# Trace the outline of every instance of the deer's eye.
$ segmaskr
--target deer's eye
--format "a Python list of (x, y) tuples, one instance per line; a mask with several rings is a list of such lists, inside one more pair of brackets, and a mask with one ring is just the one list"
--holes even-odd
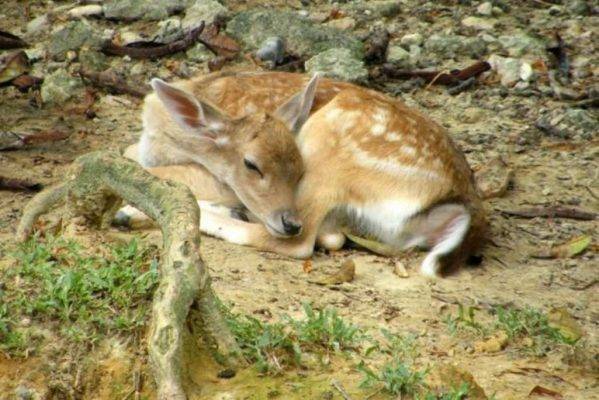
[(263, 177), (263, 173), (260, 170), (256, 165), (255, 163), (247, 159), (244, 159), (244, 164), (247, 169), (250, 170), (257, 172), (261, 177)]

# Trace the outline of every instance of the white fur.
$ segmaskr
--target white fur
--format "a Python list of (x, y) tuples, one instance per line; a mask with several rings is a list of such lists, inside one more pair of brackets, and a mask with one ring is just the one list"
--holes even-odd
[(449, 253), (457, 247), (463, 241), (464, 237), (468, 230), (470, 223), (470, 215), (464, 211), (464, 213), (459, 215), (453, 220), (445, 233), (444, 238), (435, 245), (426, 256), (421, 265), (421, 273), (426, 276), (432, 277), (436, 276), (440, 267), (439, 258), (444, 255)]
[(200, 220), (200, 231), (207, 234), (227, 241), (233, 243), (241, 245), (250, 245), (250, 232), (246, 227), (248, 223), (217, 214), (211, 211), (206, 210), (201, 213)]

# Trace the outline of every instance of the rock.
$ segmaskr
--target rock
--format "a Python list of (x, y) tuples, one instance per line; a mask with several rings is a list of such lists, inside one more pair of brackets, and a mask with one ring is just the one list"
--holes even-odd
[(410, 61), (411, 57), (410, 53), (402, 47), (398, 45), (393, 45), (388, 48), (387, 59), (389, 62), (401, 64)]
[(393, 17), (400, 13), (400, 2), (395, 0), (370, 0), (372, 1), (356, 2), (352, 2), (342, 7), (343, 10), (349, 12), (353, 12), (363, 19), (374, 20)]
[(404, 46), (408, 47), (408, 49), (411, 45), (415, 45), (419, 46), (423, 43), (424, 39), (423, 37), (424, 36), (419, 33), (413, 33), (411, 34), (407, 34), (405, 35), (400, 39), (400, 43)]
[(472, 38), (458, 35), (449, 35), (433, 34), (425, 42), (424, 46), (427, 51), (443, 58), (453, 58), (459, 55), (466, 55), (474, 58), (478, 58), (484, 54), (486, 50), (486, 43), (480, 38), (476, 37)]
[(183, 36), (184, 32), (182, 26), (181, 19), (174, 17), (159, 22), (157, 31), (152, 36), (152, 40), (156, 42), (163, 43), (168, 43), (178, 39)]
[(461, 24), (466, 27), (470, 27), (479, 30), (490, 30), (494, 28), (498, 20), (487, 18), (482, 18), (474, 16), (470, 16), (465, 18), (461, 22)]
[(508, 189), (513, 179), (514, 171), (508, 167), (507, 163), (499, 157), (497, 157), (488, 162), (479, 170), (475, 174), (475, 178), (476, 184), (483, 199), (495, 198), (504, 196)]
[(210, 60), (214, 58), (215, 56), (206, 46), (198, 42), (192, 47), (186, 51), (186, 58), (191, 61), (202, 63)]
[(474, 348), (476, 352), (481, 353), (496, 353), (502, 350), (507, 346), (508, 342), (508, 335), (503, 331), (498, 331), (490, 337), (480, 341), (474, 342)]
[(67, 15), (72, 18), (81, 18), (91, 16), (97, 16), (103, 14), (103, 9), (101, 5), (95, 4), (86, 5), (73, 8), (67, 12)]
[(227, 24), (227, 33), (238, 40), (247, 48), (251, 50), (256, 50), (270, 37), (279, 37), (283, 39), (289, 52), (299, 56), (312, 56), (331, 49), (349, 49), (355, 58), (362, 58), (363, 52), (363, 44), (352, 35), (327, 26), (316, 25), (308, 19), (291, 12), (259, 9), (240, 12)]
[(47, 14), (43, 14), (35, 18), (28, 23), (26, 27), (26, 34), (31, 37), (41, 34), (45, 32), (51, 27), (50, 20)]
[(181, 11), (186, 7), (186, 0), (106, 0), (103, 5), (104, 16), (108, 19), (113, 19), (127, 21), (142, 19), (147, 20), (161, 20), (166, 18), (172, 14)]
[(510, 56), (515, 57), (519, 57), (525, 54), (532, 54), (541, 56), (545, 56), (546, 52), (546, 44), (539, 39), (535, 38), (523, 33), (518, 34), (500, 36), (498, 40), (505, 50), (507, 50)]
[(365, 80), (368, 76), (368, 72), (361, 60), (356, 58), (352, 52), (348, 49), (340, 48), (342, 49), (332, 49), (322, 52), (308, 60), (305, 64), (306, 71), (311, 74), (318, 72), (325, 76), (346, 81), (357, 82)]
[(45, 77), (41, 90), (41, 95), (42, 101), (46, 104), (60, 105), (73, 97), (75, 97), (82, 93), (83, 85), (80, 79), (72, 77), (63, 69), (58, 69), (53, 73)]
[(583, 0), (571, 0), (565, 3), (568, 5), (566, 6), (569, 13), (576, 15), (580, 15), (582, 16), (591, 14), (590, 13), (590, 7), (587, 1)]
[(562, 139), (574, 137), (578, 139), (591, 140), (596, 140), (599, 136), (599, 131), (596, 130), (598, 120), (597, 115), (587, 110), (579, 108), (558, 108), (545, 115), (540, 116), (535, 122), (535, 126), (542, 130), (545, 135), (556, 137)]
[(493, 13), (493, 4), (490, 2), (482, 2), (477, 8), (477, 13), (480, 15), (487, 16), (491, 16)]
[(107, 69), (109, 65), (107, 57), (101, 52), (85, 48), (80, 51), (79, 57), (79, 61), (82, 67), (87, 70), (100, 71)]
[(399, 277), (402, 278), (408, 278), (409, 276), (409, 274), (406, 269), (404, 264), (400, 261), (396, 261), (394, 268), (394, 274)]
[(100, 34), (94, 30), (92, 26), (85, 20), (79, 20), (70, 22), (60, 29), (52, 34), (48, 48), (49, 55), (53, 58), (59, 60), (64, 60), (66, 52), (70, 50), (77, 50), (85, 45), (92, 48), (99, 47), (102, 41)]
[(140, 33), (132, 31), (126, 30), (119, 33), (119, 40), (120, 44), (124, 46), (128, 45), (132, 43), (138, 42), (146, 40), (145, 38), (140, 35)]
[(356, 27), (356, 21), (354, 18), (348, 17), (343, 17), (345, 18), (334, 19), (326, 23), (327, 26), (341, 30), (350, 30)]
[(35, 392), (23, 385), (18, 385), (14, 392), (17, 399), (22, 400), (33, 400), (34, 398)]
[(531, 65), (527, 62), (519, 59), (497, 56), (499, 55), (493, 55), (487, 60), (491, 66), (492, 70), (496, 71), (500, 77), (502, 85), (509, 87), (514, 85), (521, 80), (526, 81), (530, 80), (535, 75)]
[(272, 62), (273, 66), (281, 63), (285, 55), (285, 48), (284, 41), (279, 37), (272, 37), (265, 40), (256, 53), (257, 58), (263, 61), (267, 61)]
[(203, 20), (207, 24), (213, 23), (214, 21), (224, 17), (228, 14), (228, 9), (218, 2), (214, 0), (197, 0), (186, 11), (182, 24), (184, 30), (188, 30), (198, 27)]

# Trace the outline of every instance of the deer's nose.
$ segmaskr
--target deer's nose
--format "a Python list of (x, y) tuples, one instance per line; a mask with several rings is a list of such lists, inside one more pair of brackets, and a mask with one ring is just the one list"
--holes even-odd
[(301, 231), (302, 225), (297, 216), (293, 211), (287, 210), (282, 213), (281, 218), (282, 223), (285, 233), (289, 235), (298, 235)]

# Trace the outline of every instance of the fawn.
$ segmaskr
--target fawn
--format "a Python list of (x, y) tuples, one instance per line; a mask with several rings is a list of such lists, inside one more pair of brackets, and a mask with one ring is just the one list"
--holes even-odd
[[(129, 148), (126, 153), (155, 175), (187, 184), (198, 199), (202, 211), (200, 229), (204, 232), (231, 242), (298, 258), (310, 258), (316, 243), (329, 250), (341, 249), (346, 239), (344, 232), (371, 237), (395, 249), (422, 247), (430, 249), (421, 265), (421, 272), (428, 276), (437, 276), (442, 266), (458, 264), (481, 244), (486, 225), (482, 204), (468, 163), (442, 127), (398, 101), (378, 92), (347, 83), (285, 72), (254, 72), (250, 73), (218, 73), (170, 85), (158, 80), (151, 81), (155, 92), (146, 97), (143, 114), (144, 130), (139, 143)], [(254, 221), (232, 218), (228, 210), (217, 205), (233, 208), (245, 205)], [(138, 218), (129, 207), (119, 213), (121, 217)]]

